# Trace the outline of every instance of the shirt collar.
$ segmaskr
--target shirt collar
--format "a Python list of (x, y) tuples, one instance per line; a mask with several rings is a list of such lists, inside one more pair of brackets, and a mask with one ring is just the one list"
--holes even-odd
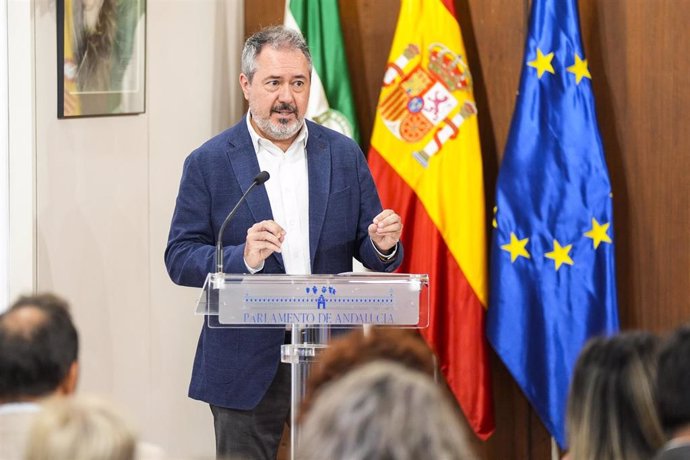
[[(259, 135), (254, 128), (250, 121), (250, 111), (247, 111), (246, 120), (247, 127), (251, 138), (255, 153), (258, 153), (260, 143), (268, 143), (274, 145), (271, 141)], [(305, 119), (302, 126), (299, 132), (292, 145), (291, 146), (302, 142), (305, 149), (308, 138), (308, 129), (307, 124)]]
[(40, 411), (40, 404), (33, 402), (14, 402), (12, 403), (0, 404), (0, 415), (4, 414), (17, 413), (34, 413)]

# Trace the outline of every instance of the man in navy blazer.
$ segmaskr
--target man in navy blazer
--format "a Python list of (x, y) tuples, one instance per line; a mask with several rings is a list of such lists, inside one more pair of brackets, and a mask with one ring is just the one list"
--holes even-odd
[[(391, 210), (383, 210), (363, 153), (354, 141), (338, 133), (304, 119), (310, 93), (311, 57), (301, 34), (279, 27), (273, 27), (261, 31), (248, 39), (243, 50), (240, 83), (249, 105), (247, 118), (206, 142), (186, 159), (165, 255), (166, 266), (173, 281), (180, 285), (202, 287), (207, 273), (215, 271), (214, 261), (216, 238), (224, 219), (261, 170), (268, 170), (272, 179), (251, 193), (226, 229), (223, 238), (225, 271), (229, 273), (252, 273), (329, 274), (351, 271), (353, 256), (371, 270), (391, 272), (402, 263), (403, 249), (399, 242), (402, 226), (400, 217)], [(209, 403), (213, 412), (217, 455), (252, 458), (275, 458), (283, 426), (289, 411), (289, 367), (280, 363), (280, 346), (285, 342), (285, 331), (278, 329), (246, 329), (212, 328), (204, 324), (197, 347), (189, 393), (190, 397)]]

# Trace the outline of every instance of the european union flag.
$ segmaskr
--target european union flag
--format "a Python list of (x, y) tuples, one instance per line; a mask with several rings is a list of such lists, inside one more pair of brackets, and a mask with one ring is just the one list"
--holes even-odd
[(579, 352), (589, 337), (614, 332), (618, 327), (614, 257), (611, 190), (596, 118), (590, 75), (581, 40), (576, 0), (533, 0), (518, 98), (497, 184), (497, 197), (491, 253), (491, 289), (487, 328), (488, 338), (549, 430), (561, 447), (565, 446), (565, 414), (569, 381)]

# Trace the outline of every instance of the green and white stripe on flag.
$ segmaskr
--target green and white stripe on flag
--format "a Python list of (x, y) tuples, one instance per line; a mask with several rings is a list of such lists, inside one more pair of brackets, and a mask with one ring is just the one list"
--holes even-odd
[(313, 66), (310, 98), (306, 116), (318, 123), (340, 132), (359, 142), (359, 133), (344, 46), (338, 8), (338, 0), (286, 0), (286, 5), (284, 26), (300, 31), (308, 43), (312, 56)]

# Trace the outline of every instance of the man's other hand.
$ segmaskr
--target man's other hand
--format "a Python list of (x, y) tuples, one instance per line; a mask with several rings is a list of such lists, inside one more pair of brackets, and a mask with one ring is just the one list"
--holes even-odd
[(399, 242), (403, 226), (400, 216), (396, 214), (393, 210), (385, 209), (373, 219), (373, 223), (369, 225), (368, 230), (369, 236), (376, 247), (381, 253), (385, 254), (390, 253), (395, 246)]
[(248, 267), (253, 268), (260, 267), (265, 259), (275, 252), (280, 253), (282, 244), (286, 234), (285, 230), (273, 220), (266, 220), (255, 224), (247, 230), (247, 234), (244, 252), (244, 260)]

